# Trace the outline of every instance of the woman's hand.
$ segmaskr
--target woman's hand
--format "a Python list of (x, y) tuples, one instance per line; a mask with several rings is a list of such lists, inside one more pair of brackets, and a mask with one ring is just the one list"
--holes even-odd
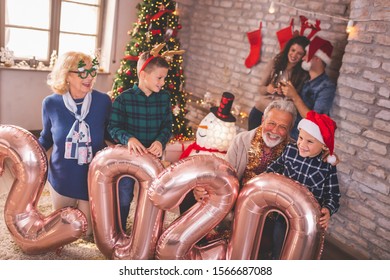
[(281, 85), (281, 90), (284, 96), (288, 98), (289, 98), (294, 101), (295, 97), (298, 96), (299, 96), (298, 93), (295, 88), (290, 81), (285, 82), (287, 83), (280, 83)]
[(130, 137), (128, 141), (128, 149), (130, 153), (130, 154), (134, 153), (137, 155), (141, 155), (147, 153), (147, 150), (142, 144), (139, 140), (134, 137)]
[(266, 89), (267, 93), (272, 94), (274, 94), (278, 92), (278, 88), (273, 86), (273, 84), (269, 84)]

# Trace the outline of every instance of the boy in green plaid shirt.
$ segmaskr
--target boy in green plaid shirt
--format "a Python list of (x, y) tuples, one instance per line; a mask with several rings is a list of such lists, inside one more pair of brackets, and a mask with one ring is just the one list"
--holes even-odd
[[(168, 91), (161, 89), (164, 85), (166, 77), (168, 73), (169, 65), (163, 57), (153, 55), (149, 52), (145, 52), (140, 56), (137, 66), (137, 73), (140, 82), (118, 96), (113, 103), (111, 115), (108, 130), (111, 136), (115, 142), (128, 146), (129, 152), (139, 155), (150, 153), (161, 158), (164, 149), (171, 136), (172, 122), (172, 117), (170, 95)], [(123, 177), (119, 183), (119, 192), (120, 210), (122, 229), (126, 231), (127, 218), (130, 210), (130, 204), (133, 198), (133, 192), (135, 181), (132, 177)]]

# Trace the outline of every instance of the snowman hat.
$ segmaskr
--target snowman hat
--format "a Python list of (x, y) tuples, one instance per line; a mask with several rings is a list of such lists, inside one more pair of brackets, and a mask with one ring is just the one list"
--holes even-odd
[(210, 108), (210, 111), (218, 118), (225, 122), (235, 122), (236, 118), (231, 114), (231, 110), (233, 102), (235, 97), (232, 93), (228, 92), (223, 92), (223, 93), (219, 107), (214, 107)]
[(327, 65), (329, 65), (331, 61), (332, 51), (333, 53), (333, 47), (331, 43), (329, 41), (322, 38), (318, 36), (317, 36), (312, 39), (310, 43), (306, 48), (306, 49), (308, 56), (308, 61), (310, 61), (314, 55), (320, 58)]
[(301, 120), (298, 125), (298, 129), (302, 129), (314, 137), (322, 143), (322, 144), (326, 145), (329, 150), (330, 154), (327, 159), (328, 162), (332, 164), (336, 162), (336, 158), (333, 154), (334, 150), (334, 139), (335, 131), (337, 127), (335, 122), (331, 118), (325, 114), (320, 114), (314, 111), (309, 111), (306, 116), (306, 118)]

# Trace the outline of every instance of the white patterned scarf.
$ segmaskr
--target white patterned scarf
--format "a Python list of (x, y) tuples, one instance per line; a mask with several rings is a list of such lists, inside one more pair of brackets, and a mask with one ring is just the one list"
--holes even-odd
[(65, 145), (65, 152), (64, 157), (67, 159), (77, 159), (79, 165), (87, 164), (91, 162), (92, 158), (92, 151), (90, 131), (89, 126), (84, 120), (87, 115), (88, 115), (92, 99), (92, 95), (91, 92), (87, 93), (84, 99), (81, 109), (81, 113), (79, 116), (77, 113), (77, 106), (75, 102), (69, 92), (63, 95), (63, 100), (66, 107), (75, 117), (76, 119), (71, 128), (66, 138)]

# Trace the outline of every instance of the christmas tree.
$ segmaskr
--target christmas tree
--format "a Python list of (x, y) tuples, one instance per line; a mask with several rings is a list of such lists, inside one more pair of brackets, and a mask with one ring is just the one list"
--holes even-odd
[[(152, 1), (154, 0), (145, 0), (138, 4), (138, 20), (134, 25), (132, 31), (129, 31), (130, 41), (126, 46), (125, 55), (121, 62), (120, 66), (116, 73), (111, 94), (113, 99), (127, 89), (132, 87), (138, 81), (137, 72), (137, 63), (139, 55), (146, 51), (150, 51), (154, 46), (161, 43), (166, 43), (161, 52), (168, 51), (176, 51), (180, 50), (180, 43), (177, 37), (178, 32), (181, 28), (176, 2), (168, 0)], [(173, 135), (173, 140), (187, 140), (193, 137), (192, 129), (187, 126), (187, 121), (185, 117), (186, 112), (185, 107), (187, 94), (184, 90), (184, 77), (182, 65), (183, 59), (183, 55), (174, 55), (172, 59), (168, 60), (170, 67), (165, 83), (164, 89), (170, 92), (171, 97), (173, 120), (173, 125), (172, 129)]]

